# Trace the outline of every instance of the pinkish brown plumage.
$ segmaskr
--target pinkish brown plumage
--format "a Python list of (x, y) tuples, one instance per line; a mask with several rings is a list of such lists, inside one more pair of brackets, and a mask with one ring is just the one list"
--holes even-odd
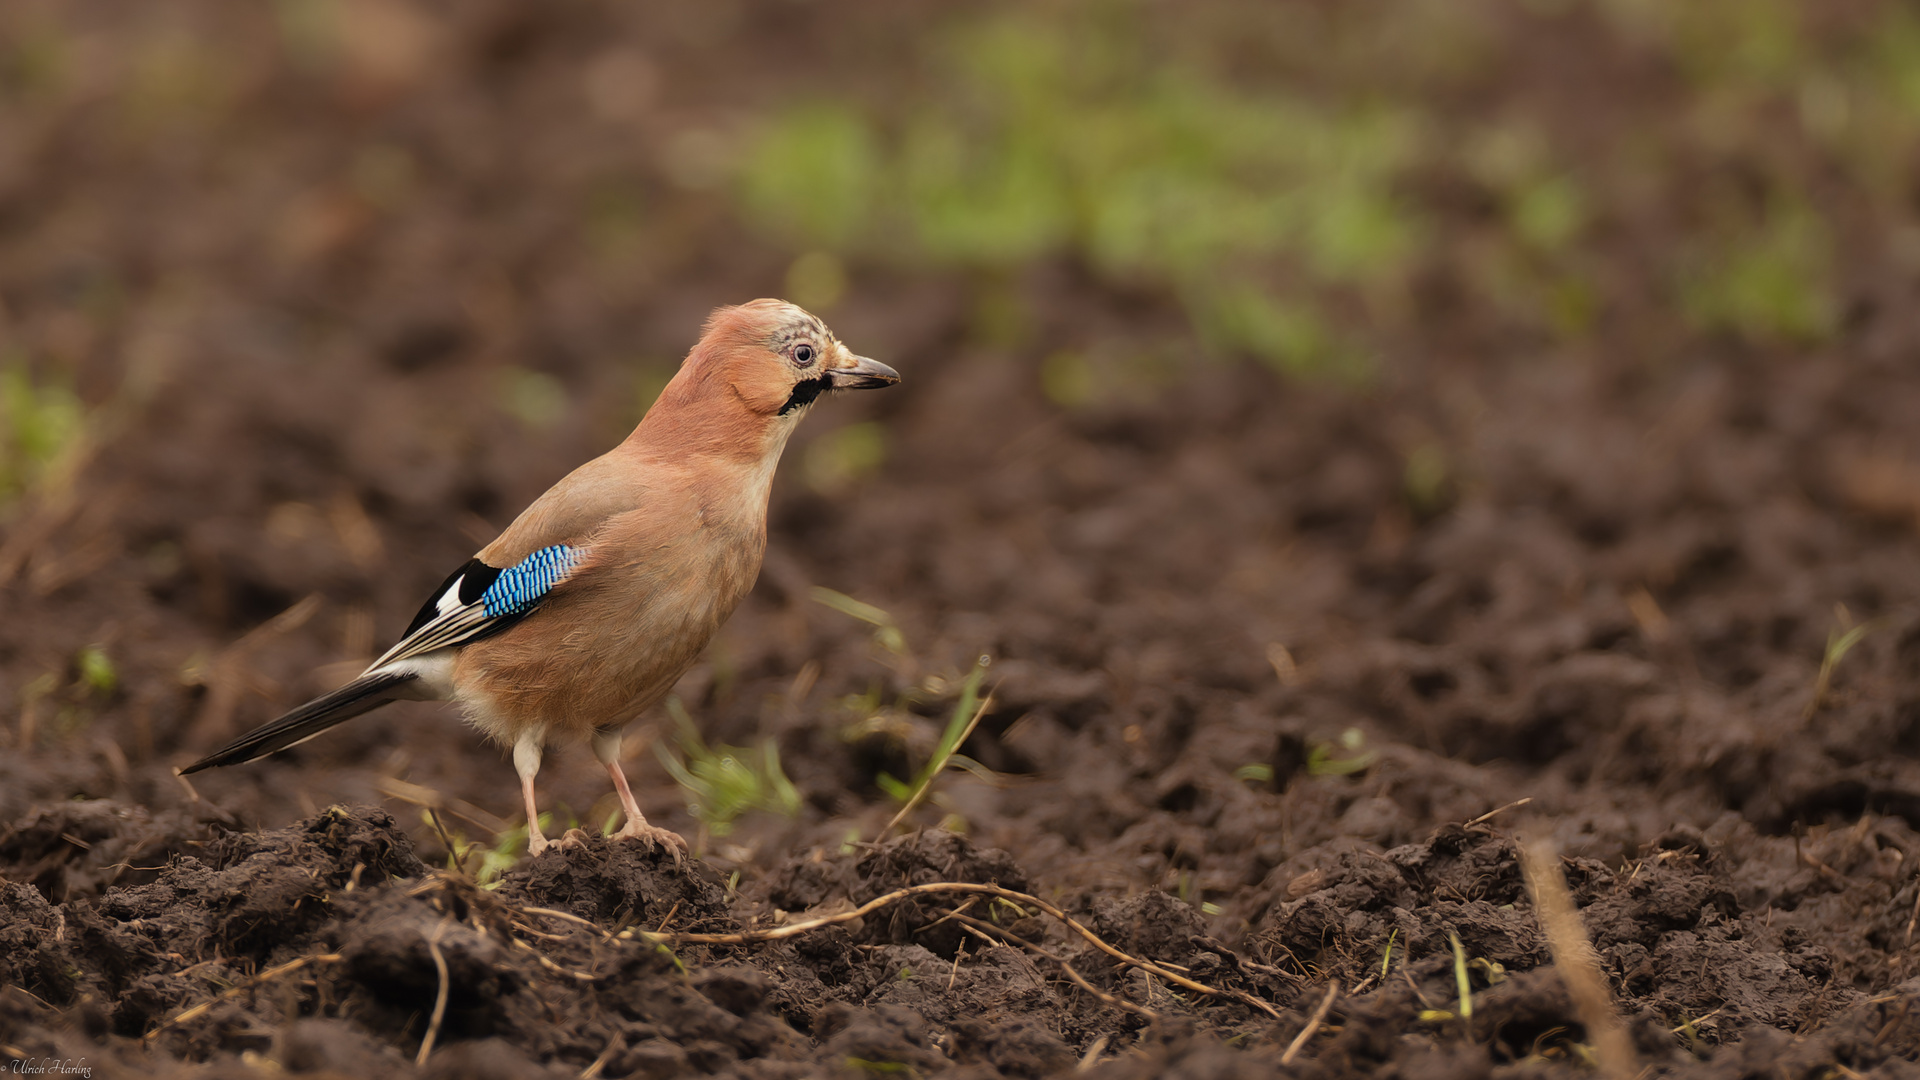
[(297, 744), (346, 719), (401, 697), (458, 701), (476, 727), (515, 751), (534, 855), (548, 846), (538, 827), (532, 783), (549, 741), (588, 740), (608, 770), (628, 819), (616, 837), (682, 844), (677, 836), (646, 824), (618, 764), (621, 730), (665, 695), (753, 586), (764, 554), (766, 505), (773, 472), (791, 431), (818, 396), (829, 390), (887, 386), (899, 380), (893, 369), (849, 353), (816, 317), (780, 300), (761, 300), (715, 311), (685, 362), (634, 432), (618, 446), (563, 478), (440, 587), (398, 643), (350, 684), (284, 715), (182, 771), (249, 761)]

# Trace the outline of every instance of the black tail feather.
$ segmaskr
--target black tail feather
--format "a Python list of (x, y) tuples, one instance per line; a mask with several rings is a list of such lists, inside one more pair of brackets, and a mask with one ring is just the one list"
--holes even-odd
[(240, 737), (221, 749), (182, 770), (185, 775), (208, 768), (249, 762), (295, 745), (333, 726), (372, 710), (398, 697), (400, 688), (416, 679), (415, 674), (376, 673), (363, 676), (322, 697), (315, 699)]

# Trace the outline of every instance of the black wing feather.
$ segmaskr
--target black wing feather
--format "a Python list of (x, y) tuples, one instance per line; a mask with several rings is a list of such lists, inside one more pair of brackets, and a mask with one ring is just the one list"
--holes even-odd
[(461, 605), (469, 605), (475, 602), (502, 572), (502, 568), (491, 566), (474, 557), (449, 575), (432, 593), (401, 636), (403, 640), (440, 615), (439, 604), (456, 581), (460, 581), (459, 601)]
[(500, 633), (526, 616), (578, 565), (579, 551), (555, 544), (534, 553), (513, 568), (496, 568), (474, 558), (449, 575), (421, 608), (400, 641), (366, 673), (345, 686), (305, 704), (239, 738), (222, 749), (184, 769), (183, 773), (255, 760), (302, 742), (337, 724), (372, 710), (404, 693), (403, 687), (421, 677), (417, 671), (388, 666), (443, 648), (470, 643)]
[(416, 678), (414, 674), (385, 672), (365, 675), (330, 693), (300, 706), (277, 719), (243, 735), (219, 750), (182, 770), (184, 775), (212, 767), (243, 763), (263, 757), (308, 739), (331, 727), (369, 711), (394, 699), (400, 687)]
[(467, 644), (498, 634), (516, 624), (543, 601), (551, 590), (568, 579), (584, 557), (584, 549), (556, 544), (537, 550), (511, 567), (497, 568), (473, 558), (447, 578), (423, 606), (402, 638), (375, 662), (370, 671), (448, 647)]

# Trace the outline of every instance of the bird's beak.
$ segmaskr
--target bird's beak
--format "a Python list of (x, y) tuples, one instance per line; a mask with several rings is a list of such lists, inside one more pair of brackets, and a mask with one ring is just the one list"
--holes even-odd
[(834, 389), (864, 389), (884, 387), (900, 382), (900, 374), (888, 365), (863, 357), (853, 356), (851, 366), (827, 369), (826, 376), (830, 387)]

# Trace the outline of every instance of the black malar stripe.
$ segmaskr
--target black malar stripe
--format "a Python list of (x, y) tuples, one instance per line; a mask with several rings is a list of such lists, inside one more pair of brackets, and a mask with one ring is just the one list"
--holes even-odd
[(826, 375), (822, 375), (796, 383), (788, 400), (779, 411), (779, 415), (784, 416), (797, 409), (809, 405), (822, 393), (830, 388)]

